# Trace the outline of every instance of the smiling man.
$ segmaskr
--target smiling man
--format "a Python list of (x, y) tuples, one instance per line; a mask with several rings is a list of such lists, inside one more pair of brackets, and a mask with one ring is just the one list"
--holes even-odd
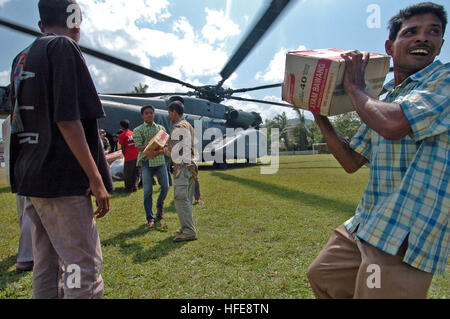
[(450, 78), (450, 66), (435, 59), (439, 54), (444, 41), (443, 37), (447, 21), (447, 14), (442, 6), (428, 2), (411, 6), (401, 11), (389, 21), (390, 35), (385, 44), (386, 53), (393, 57), (394, 79), (384, 86), (388, 93), (383, 101), (371, 98), (365, 91), (364, 71), (368, 61), (368, 55), (355, 51), (342, 55), (346, 62), (344, 87), (361, 119), (364, 123), (350, 143), (338, 135), (326, 117), (314, 115), (332, 153), (348, 173), (354, 172), (366, 163), (370, 165), (369, 181), (363, 197), (356, 211), (355, 216), (336, 229), (326, 246), (308, 269), (307, 274), (316, 297), (321, 298), (425, 298), (434, 274), (445, 272), (449, 249), (449, 234), (448, 223), (450, 208), (449, 180)]

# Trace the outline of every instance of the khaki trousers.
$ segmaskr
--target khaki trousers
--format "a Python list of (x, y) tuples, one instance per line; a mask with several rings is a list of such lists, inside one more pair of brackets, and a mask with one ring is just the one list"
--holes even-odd
[(189, 169), (183, 166), (180, 173), (176, 178), (175, 176), (173, 181), (174, 189), (174, 203), (180, 222), (181, 228), (183, 233), (196, 236), (196, 230), (194, 225), (193, 216), (193, 200), (195, 185), (194, 177)]
[(315, 295), (319, 299), (332, 298), (374, 298), (378, 299), (407, 298), (425, 299), (430, 285), (433, 275), (419, 270), (401, 261), (407, 248), (407, 241), (401, 246), (396, 256), (390, 255), (361, 240), (356, 240), (350, 235), (343, 224), (336, 229), (326, 245), (308, 269), (306, 273)]
[(103, 293), (103, 280), (101, 276), (102, 256), (99, 238), (93, 212), (92, 202), (89, 196), (71, 196), (69, 197), (47, 198), (30, 197), (26, 199), (25, 209), (32, 222), (31, 227), (34, 260), (33, 279), (33, 298), (39, 299), (62, 298), (101, 298)]

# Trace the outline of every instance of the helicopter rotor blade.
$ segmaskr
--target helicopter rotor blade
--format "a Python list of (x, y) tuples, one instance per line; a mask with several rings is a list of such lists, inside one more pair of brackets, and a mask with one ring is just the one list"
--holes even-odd
[(271, 88), (280, 87), (284, 84), (282, 83), (278, 83), (276, 84), (266, 85), (249, 88), (244, 88), (232, 90), (232, 93), (241, 93), (256, 90), (266, 89)]
[[(100, 59), (147, 76), (162, 81), (176, 83), (188, 87), (192, 89), (196, 89), (198, 88), (188, 83), (172, 77), (166, 75), (138, 65), (104, 53), (98, 51), (81, 45), (79, 45), (80, 49), (85, 53)], [(42, 33), (32, 29), (0, 18), (0, 25), (8, 27), (14, 30), (34, 36), (38, 36), (42, 35)]]
[(172, 93), (102, 93), (102, 95), (120, 96), (133, 97), (138, 97), (145, 98), (152, 97), (156, 97), (168, 95), (172, 96), (176, 95), (177, 96), (191, 96), (196, 94), (193, 92), (174, 92)]
[(0, 25), (2, 25), (17, 31), (28, 34), (34, 36), (38, 36), (42, 35), (42, 33), (38, 31), (34, 30), (24, 26), (19, 25), (9, 21), (0, 18)]
[(286, 7), (291, 0), (272, 0), (268, 7), (264, 13), (248, 34), (244, 41), (243, 41), (230, 59), (220, 73), (222, 79), (217, 86), (221, 86), (235, 70), (246, 57), (266, 32), (281, 13)]
[(188, 83), (172, 77), (166, 75), (138, 65), (100, 52), (80, 45), (80, 49), (85, 53), (100, 59), (125, 68), (161, 81), (175, 83), (188, 87), (192, 89), (196, 89), (196, 87)]
[(243, 98), (239, 97), (231, 96), (226, 99), (230, 99), (242, 101), (253, 102), (265, 104), (282, 106), (287, 107), (294, 108), (295, 106), (290, 104), (284, 103), (274, 102), (262, 100), (252, 99)]

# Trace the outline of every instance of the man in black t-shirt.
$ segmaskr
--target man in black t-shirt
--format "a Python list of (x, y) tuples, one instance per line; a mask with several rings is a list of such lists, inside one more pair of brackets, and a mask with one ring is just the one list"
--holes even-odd
[[(39, 0), (40, 19), (39, 26), (44, 35), (34, 41), (32, 45), (19, 54), (14, 60), (11, 75), (13, 109), (11, 127), (11, 191), (27, 197), (26, 212), (32, 221), (32, 236), (34, 256), (33, 289), (33, 298), (57, 298), (63, 295), (67, 298), (101, 298), (103, 291), (103, 280), (101, 276), (102, 258), (100, 243), (94, 216), (101, 219), (109, 210), (109, 193), (114, 188), (99, 137), (97, 119), (105, 115), (80, 49), (77, 44), (80, 38), (81, 11), (75, 0)], [(94, 213), (90, 197), (90, 193), (95, 197), (98, 208)], [(59, 284), (62, 280), (64, 287), (62, 292)], [(57, 276), (64, 269), (64, 277)]]

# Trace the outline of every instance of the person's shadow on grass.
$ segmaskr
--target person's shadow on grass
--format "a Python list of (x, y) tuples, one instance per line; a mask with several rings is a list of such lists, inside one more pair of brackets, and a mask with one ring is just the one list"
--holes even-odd
[(144, 224), (130, 231), (120, 233), (112, 238), (102, 241), (102, 246), (106, 247), (109, 246), (119, 247), (122, 254), (129, 255), (133, 255), (133, 263), (143, 263), (149, 260), (156, 260), (169, 254), (173, 250), (177, 249), (183, 246), (187, 242), (176, 243), (172, 241), (174, 236), (170, 236), (158, 242), (156, 246), (146, 249), (139, 243), (127, 241), (131, 239), (143, 236), (150, 231), (154, 231), (167, 232), (167, 226), (158, 221), (153, 229), (146, 229)]
[(0, 291), (4, 291), (6, 287), (10, 284), (18, 281), (24, 276), (32, 272), (17, 272), (15, 269), (11, 271), (7, 270), (12, 266), (16, 264), (17, 257), (17, 253), (16, 255), (8, 257), (2, 260), (0, 260)]

